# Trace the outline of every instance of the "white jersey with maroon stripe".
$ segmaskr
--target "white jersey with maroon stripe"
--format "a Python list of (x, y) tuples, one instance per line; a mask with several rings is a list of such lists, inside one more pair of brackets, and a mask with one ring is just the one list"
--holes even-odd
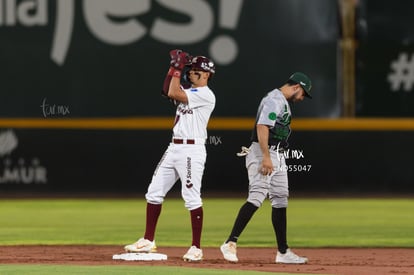
[(202, 140), (207, 138), (207, 125), (211, 114), (215, 106), (215, 95), (208, 86), (192, 88), (183, 90), (187, 94), (188, 104), (181, 103), (177, 106), (175, 122), (174, 121), (173, 136), (174, 138), (189, 139)]

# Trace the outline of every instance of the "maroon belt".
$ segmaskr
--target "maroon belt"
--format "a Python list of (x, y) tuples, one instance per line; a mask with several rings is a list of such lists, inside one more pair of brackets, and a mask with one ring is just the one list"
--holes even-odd
[(175, 138), (171, 141), (175, 144), (195, 144), (195, 140), (193, 139), (175, 139)]

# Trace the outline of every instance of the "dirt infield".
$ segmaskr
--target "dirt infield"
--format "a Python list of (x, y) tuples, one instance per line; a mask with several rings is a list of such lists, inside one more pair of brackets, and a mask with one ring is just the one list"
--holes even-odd
[(414, 274), (414, 249), (392, 248), (375, 248), (357, 249), (347, 248), (295, 249), (294, 251), (309, 258), (309, 263), (304, 265), (287, 265), (274, 263), (275, 250), (267, 248), (249, 248), (239, 247), (238, 251), (239, 263), (235, 264), (224, 261), (218, 248), (204, 248), (204, 261), (197, 263), (184, 262), (181, 257), (186, 252), (186, 248), (169, 247), (159, 248), (158, 253), (168, 254), (168, 260), (147, 262), (112, 260), (114, 254), (124, 253), (122, 246), (55, 246), (49, 245), (47, 246), (0, 246), (0, 264), (48, 264), (71, 265), (132, 265), (138, 267), (144, 265), (175, 266), (218, 269), (247, 270), (318, 274), (370, 275), (389, 274)]

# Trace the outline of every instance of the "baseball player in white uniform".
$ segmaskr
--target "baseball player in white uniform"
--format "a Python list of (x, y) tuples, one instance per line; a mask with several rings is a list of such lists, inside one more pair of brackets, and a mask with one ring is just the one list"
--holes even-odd
[(287, 241), (287, 221), (286, 212), (289, 194), (287, 170), (283, 151), (288, 145), (288, 139), (290, 135), (291, 110), (288, 101), (295, 102), (301, 101), (306, 97), (310, 98), (311, 80), (304, 74), (296, 71), (281, 88), (272, 90), (262, 99), (257, 112), (256, 121), (252, 136), (252, 143), (250, 147), (245, 149), (243, 155), (246, 155), (246, 164), (249, 180), (249, 187), (247, 200), (240, 209), (229, 237), (220, 248), (224, 258), (230, 262), (238, 262), (236, 247), (239, 237), (256, 211), (268, 196), (271, 203), (272, 209), (271, 218), (277, 243), (277, 253), (275, 263), (296, 264), (302, 264), (308, 262), (307, 258), (296, 255), (289, 247)]
[[(192, 229), (192, 243), (190, 248), (182, 258), (186, 261), (202, 261), (203, 255), (200, 242), (203, 222), (203, 212), (201, 194), (202, 179), (206, 157), (205, 142), (207, 138), (207, 125), (211, 114), (215, 106), (215, 95), (207, 85), (209, 80), (215, 72), (214, 62), (203, 56), (190, 57), (187, 53), (178, 50), (170, 51), (172, 65), (167, 75), (166, 82), (169, 82), (168, 89), (164, 89), (166, 95), (177, 103), (176, 115), (173, 130), (172, 140), (155, 170), (145, 197), (147, 201), (146, 214), (146, 227), (144, 236), (134, 243), (125, 247), (126, 252), (156, 252), (155, 233), (157, 223), (165, 196), (177, 181), (181, 179), (181, 194), (190, 213)], [(183, 88), (180, 82), (184, 67), (188, 67), (187, 78), (191, 83), (191, 87)]]

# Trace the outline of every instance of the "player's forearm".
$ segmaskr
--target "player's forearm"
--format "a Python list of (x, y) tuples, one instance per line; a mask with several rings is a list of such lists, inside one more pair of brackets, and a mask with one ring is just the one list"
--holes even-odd
[(268, 145), (269, 133), (269, 129), (267, 125), (258, 124), (256, 128), (257, 128), (257, 132), (258, 140), (260, 147), (264, 157), (270, 157), (270, 155)]
[(163, 87), (162, 92), (163, 90), (163, 94), (168, 96), (168, 93), (170, 84), (172, 77), (171, 75), (167, 74), (164, 80)]
[(187, 103), (188, 101), (186, 93), (181, 89), (180, 78), (178, 77), (172, 77), (169, 87), (168, 94), (168, 96), (172, 99), (176, 100), (180, 102)]

